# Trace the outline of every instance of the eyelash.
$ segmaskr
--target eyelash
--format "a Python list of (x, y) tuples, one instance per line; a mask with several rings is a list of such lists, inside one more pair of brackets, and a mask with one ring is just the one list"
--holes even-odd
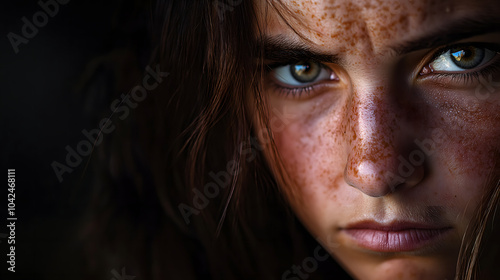
[[(498, 53), (496, 58), (495, 56), (486, 66), (481, 67), (481, 69), (463, 73), (451, 72), (447, 73), (441, 72), (429, 74), (438, 80), (448, 79), (447, 82), (458, 83), (462, 83), (466, 85), (480, 82), (480, 79), (485, 77), (490, 74), (500, 71), (500, 58), (498, 57), (500, 49), (500, 45), (491, 43), (474, 43), (464, 43), (445, 46), (435, 51), (429, 60), (425, 65), (429, 64), (441, 55), (452, 48), (462, 46), (470, 46), (487, 48)], [(323, 86), (321, 83), (309, 85), (304, 87), (296, 87), (292, 88), (283, 86), (274, 81), (270, 80), (274, 91), (278, 93), (278, 95), (285, 97), (297, 98), (306, 97), (312, 95), (317, 87)], [(266, 77), (277, 67), (293, 64), (300, 62), (295, 60), (293, 61), (275, 62), (265, 66)], [(332, 71), (329, 67), (322, 63), (314, 60), (327, 70)]]
[(272, 87), (273, 85), (274, 89), (280, 96), (298, 98), (308, 96), (310, 96), (314, 90), (316, 85), (312, 85), (304, 87), (289, 88), (278, 85), (276, 82), (272, 82)]
[[(271, 85), (276, 93), (280, 96), (292, 98), (297, 98), (305, 97), (309, 96), (313, 94), (317, 87), (324, 86), (320, 83), (318, 84), (314, 84), (302, 87), (286, 87), (281, 85), (275, 81), (271, 80)], [(268, 77), (272, 71), (277, 67), (289, 65), (298, 63), (301, 60), (288, 60), (290, 61), (275, 62), (265, 65), (265, 73)], [(307, 61), (318, 63), (320, 64), (320, 66), (329, 71), (333, 72), (330, 67), (327, 66), (323, 63), (319, 61), (313, 60), (309, 60)]]
[(449, 79), (448, 83), (449, 82), (458, 83), (462, 83), (468, 85), (475, 83), (480, 82), (480, 78), (483, 78), (488, 75), (500, 70), (500, 60), (499, 56), (500, 46), (499, 44), (489, 43), (479, 43), (470, 42), (450, 45), (441, 48), (434, 52), (434, 53), (426, 64), (427, 65), (449, 50), (456, 47), (465, 46), (470, 46), (489, 49), (497, 53), (495, 57), (490, 61), (486, 63), (486, 66), (481, 66), (479, 70), (473, 70), (469, 72), (463, 71), (466, 73), (454, 72), (447, 72), (449, 73), (440, 72), (430, 74), (435, 78), (439, 80), (445, 79)]
[[(438, 79), (449, 79), (449, 82), (458, 83), (462, 83), (466, 85), (469, 85), (480, 82), (480, 79), (486, 77), (490, 74), (496, 73), (495, 72), (500, 70), (500, 66), (498, 61), (493, 61), (487, 66), (480, 70), (472, 72), (466, 73), (434, 73), (433, 76)], [(498, 60), (496, 57), (494, 60)]]

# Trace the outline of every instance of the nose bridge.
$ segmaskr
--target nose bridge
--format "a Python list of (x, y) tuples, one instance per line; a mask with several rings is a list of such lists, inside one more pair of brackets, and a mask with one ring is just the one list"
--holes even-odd
[(353, 110), (349, 110), (349, 126), (353, 135), (355, 145), (366, 150), (373, 151), (365, 156), (372, 156), (389, 151), (380, 148), (394, 144), (394, 133), (398, 128), (398, 124), (396, 121), (396, 110), (384, 94), (386, 87), (380, 86), (373, 89), (358, 90), (354, 93), (351, 105)]
[(348, 107), (346, 117), (347, 124), (345, 136), (348, 149), (348, 156), (344, 174), (346, 182), (366, 194), (375, 197), (382, 196), (394, 191), (402, 185), (406, 185), (410, 182), (414, 183), (418, 180), (408, 178), (422, 175), (419, 171), (408, 176), (401, 176), (400, 171), (401, 159), (404, 155), (403, 147), (404, 131), (401, 127), (404, 121), (401, 112), (404, 109), (397, 106), (391, 97), (389, 85), (379, 84), (375, 86), (355, 88)]

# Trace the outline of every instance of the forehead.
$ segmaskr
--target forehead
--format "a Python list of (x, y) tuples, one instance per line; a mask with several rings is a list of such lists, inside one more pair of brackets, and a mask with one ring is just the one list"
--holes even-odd
[[(287, 12), (283, 13), (288, 23), (310, 41), (321, 47), (335, 48), (338, 52), (349, 51), (353, 52), (374, 53), (382, 52), (389, 46), (423, 36), (447, 25), (468, 19), (499, 18), (500, 6), (497, 0), (481, 0), (477, 1), (459, 0), (362, 0), (358, 1), (338, 0), (292, 0), (288, 1), (281, 1)], [(267, 10), (265, 27), (267, 35), (278, 35), (293, 38), (299, 37), (272, 8)]]

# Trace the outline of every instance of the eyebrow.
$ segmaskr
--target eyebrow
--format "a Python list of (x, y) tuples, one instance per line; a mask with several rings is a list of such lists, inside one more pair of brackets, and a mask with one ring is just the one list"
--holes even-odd
[(436, 27), (436, 31), (422, 37), (410, 40), (390, 48), (400, 55), (419, 50), (443, 46), (464, 39), (471, 37), (499, 31), (500, 29), (500, 18), (484, 18), (480, 19), (476, 18), (463, 18), (457, 20), (446, 26), (442, 26)]
[[(500, 18), (462, 18), (456, 20), (449, 25), (437, 27), (435, 31), (430, 34), (389, 47), (399, 55), (406, 54), (418, 50), (426, 49), (445, 45), (470, 37), (486, 34), (500, 30)], [(265, 36), (263, 40), (264, 48), (264, 58), (267, 60), (283, 62), (308, 60), (312, 60), (330, 63), (339, 63), (340, 59), (340, 54), (324, 52), (315, 50), (308, 44), (298, 39), (292, 38), (288, 38), (286, 35), (281, 34), (274, 36)]]
[(296, 39), (291, 39), (281, 34), (276, 36), (266, 36), (263, 41), (264, 47), (264, 59), (267, 60), (282, 62), (286, 62), (310, 60), (332, 63), (338, 63), (340, 59), (338, 55), (313, 50), (309, 45)]

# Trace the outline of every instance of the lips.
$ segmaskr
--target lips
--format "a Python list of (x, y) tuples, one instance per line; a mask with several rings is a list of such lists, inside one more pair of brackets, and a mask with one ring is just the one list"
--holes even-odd
[(407, 222), (396, 222), (388, 224), (382, 224), (370, 221), (365, 221), (349, 225), (341, 230), (359, 246), (366, 249), (379, 252), (398, 252), (413, 251), (430, 245), (440, 240), (445, 234), (451, 230), (451, 227), (435, 225)]

